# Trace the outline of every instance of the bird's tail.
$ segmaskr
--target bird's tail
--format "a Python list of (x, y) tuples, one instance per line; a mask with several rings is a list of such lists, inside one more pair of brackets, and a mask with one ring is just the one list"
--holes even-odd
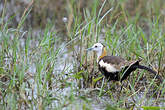
[(137, 68), (146, 70), (156, 75), (157, 73), (157, 72), (153, 70), (148, 67), (141, 65), (137, 65), (136, 64)]
[(137, 67), (135, 68), (143, 69), (149, 71), (149, 72), (154, 74), (156, 77), (157, 78), (162, 82), (162, 78), (158, 75), (160, 74), (157, 74), (157, 72), (153, 70), (148, 67), (141, 65), (133, 65)]

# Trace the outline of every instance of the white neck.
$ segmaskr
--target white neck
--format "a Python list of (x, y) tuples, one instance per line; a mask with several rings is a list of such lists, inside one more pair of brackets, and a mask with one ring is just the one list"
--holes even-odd
[(97, 64), (99, 61), (99, 59), (102, 54), (102, 51), (98, 51), (97, 54)]

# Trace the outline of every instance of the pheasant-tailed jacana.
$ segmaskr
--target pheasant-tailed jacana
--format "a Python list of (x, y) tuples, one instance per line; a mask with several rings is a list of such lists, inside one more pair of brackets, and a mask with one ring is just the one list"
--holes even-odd
[(155, 75), (157, 75), (157, 76), (161, 81), (161, 79), (157, 74), (157, 72), (151, 69), (150, 68), (139, 64), (140, 60), (134, 61), (128, 61), (118, 56), (107, 56), (107, 54), (105, 46), (101, 43), (97, 43), (92, 46), (92, 47), (87, 49), (87, 51), (95, 51), (97, 55), (97, 59), (98, 67), (102, 74), (110, 81), (112, 80), (117, 81), (121, 81), (121, 82), (127, 78), (130, 74), (132, 72), (136, 70), (137, 68), (146, 70)]

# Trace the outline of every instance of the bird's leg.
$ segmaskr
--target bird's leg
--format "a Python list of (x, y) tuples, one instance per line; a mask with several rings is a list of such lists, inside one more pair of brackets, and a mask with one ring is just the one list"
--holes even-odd
[(104, 83), (104, 79), (106, 78), (103, 78), (103, 79), (100, 91), (99, 96), (103, 95), (102, 94)]
[[(125, 82), (125, 79), (124, 82), (123, 81), (119, 83), (121, 84), (120, 93), (124, 89), (125, 91), (128, 91), (128, 89), (126, 87), (124, 87), (124, 82)], [(126, 81), (126, 83), (129, 83)], [(128, 84), (126, 84), (127, 86)], [(122, 82), (123, 82), (123, 83)]]
[(123, 86), (122, 82), (119, 81), (120, 85), (120, 93), (121, 93)]

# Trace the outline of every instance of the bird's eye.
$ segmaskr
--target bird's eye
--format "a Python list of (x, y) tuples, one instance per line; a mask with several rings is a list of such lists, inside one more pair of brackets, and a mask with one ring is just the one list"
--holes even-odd
[(97, 45), (94, 47), (97, 48)]

